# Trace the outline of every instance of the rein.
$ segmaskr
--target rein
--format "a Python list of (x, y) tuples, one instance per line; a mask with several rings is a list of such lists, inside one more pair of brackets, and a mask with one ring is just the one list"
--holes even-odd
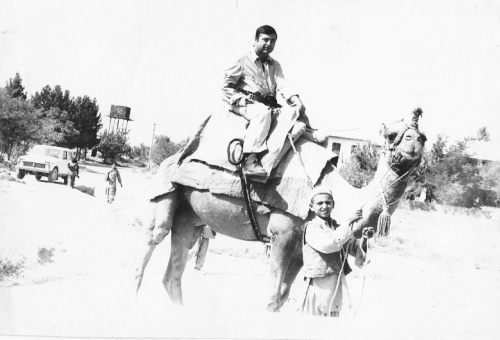
[(251, 226), (257, 239), (264, 244), (269, 243), (270, 239), (266, 236), (263, 236), (258, 226), (254, 211), (253, 212), (252, 204), (253, 202), (251, 198), (249, 183), (248, 182), (242, 168), (243, 157), (238, 160), (234, 160), (231, 156), (231, 146), (234, 142), (239, 143), (243, 145), (243, 139), (233, 139), (229, 144), (227, 149), (228, 159), (229, 162), (237, 167), (237, 171), (239, 175), (243, 194), (248, 216), (250, 221)]

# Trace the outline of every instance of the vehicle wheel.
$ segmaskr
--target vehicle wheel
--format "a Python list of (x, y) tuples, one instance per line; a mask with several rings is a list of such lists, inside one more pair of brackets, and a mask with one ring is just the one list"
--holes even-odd
[(56, 182), (58, 179), (58, 169), (56, 168), (54, 168), (50, 174), (48, 176), (48, 181), (51, 182)]
[(68, 176), (64, 176), (66, 177), (63, 177), (64, 184), (67, 185), (68, 183)]
[(18, 179), (23, 179), (25, 175), (25, 172), (23, 170), (19, 170), (19, 168), (16, 172), (16, 175)]
[(39, 181), (41, 180), (42, 176), (40, 175), (35, 175), (36, 180)]

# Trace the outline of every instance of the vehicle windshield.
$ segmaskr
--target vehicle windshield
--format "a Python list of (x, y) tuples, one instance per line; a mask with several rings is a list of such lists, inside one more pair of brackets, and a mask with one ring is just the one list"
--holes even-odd
[(61, 150), (58, 150), (53, 148), (42, 146), (35, 146), (28, 154), (35, 155), (47, 156), (55, 158), (59, 158), (60, 154), (61, 154)]

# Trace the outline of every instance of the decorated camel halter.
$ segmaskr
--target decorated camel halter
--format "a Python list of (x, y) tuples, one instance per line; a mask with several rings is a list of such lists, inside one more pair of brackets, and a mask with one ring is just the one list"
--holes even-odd
[(395, 138), (393, 144), (393, 146), (398, 146), (401, 141), (404, 135), (409, 129), (413, 129), (418, 132), (419, 132), (418, 125), (418, 121), (420, 117), (422, 117), (423, 112), (421, 108), (420, 107), (416, 109), (413, 112), (412, 123), (411, 121), (410, 125), (406, 125), (406, 128), (399, 132), (398, 134)]

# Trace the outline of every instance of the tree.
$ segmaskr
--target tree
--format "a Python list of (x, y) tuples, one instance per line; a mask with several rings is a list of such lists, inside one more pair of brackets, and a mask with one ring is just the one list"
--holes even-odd
[(43, 88), (41, 92), (36, 92), (31, 100), (36, 108), (42, 109), (45, 112), (52, 110), (57, 113), (61, 123), (72, 122), (74, 129), (68, 130), (63, 139), (56, 145), (71, 148), (77, 148), (78, 159), (81, 149), (93, 148), (98, 142), (97, 135), (102, 126), (101, 121), (101, 116), (99, 112), (99, 107), (95, 98), (92, 100), (87, 96), (72, 98), (68, 90), (62, 91), (61, 86), (57, 85), (53, 89), (48, 85)]
[(378, 164), (380, 153), (377, 148), (371, 141), (366, 144), (360, 145), (359, 144), (353, 149), (349, 160), (339, 171), (342, 176), (348, 183), (357, 188), (365, 187), (374, 177)]
[(24, 100), (28, 99), (27, 98), (27, 97), (24, 86), (22, 86), (22, 80), (18, 72), (13, 80), (12, 77), (6, 84), (5, 90), (6, 89), (8, 95), (13, 98), (18, 98)]
[(149, 151), (150, 147), (145, 145), (146, 144), (142, 143), (138, 146), (134, 146), (132, 147), (131, 156), (132, 158), (142, 160), (147, 160), (149, 156)]
[(127, 132), (123, 131), (109, 131), (105, 130), (101, 136), (100, 142), (97, 149), (102, 154), (105, 164), (108, 158), (113, 160), (122, 155), (129, 153), (132, 150), (128, 144), (128, 139)]
[(63, 92), (60, 85), (56, 85), (52, 91), (51, 87), (47, 84), (40, 92), (36, 92), (34, 96), (32, 96), (31, 101), (35, 107), (47, 111), (52, 108), (56, 108), (69, 114), (72, 107), (72, 101), (69, 90)]
[(485, 182), (482, 176), (481, 169), (475, 160), (473, 160), (467, 152), (467, 145), (472, 138), (465, 138), (447, 147), (446, 143), (447, 139), (445, 136), (439, 136), (437, 141), (433, 145), (430, 154), (427, 158), (429, 160), (428, 165), (424, 173), (424, 178), (421, 184), (435, 189), (434, 193), (439, 203), (470, 208), (475, 207), (484, 203), (485, 191)]
[(490, 140), (490, 136), (489, 132), (488, 132), (486, 127), (481, 127), (477, 132), (477, 140), (482, 141), (489, 142)]
[(31, 102), (23, 100), (19, 97), (15, 98), (11, 97), (5, 89), (0, 89), (0, 134), (1, 152), (6, 154), (10, 160), (15, 153), (24, 153), (32, 146), (36, 144), (46, 144), (53, 145), (63, 140), (65, 134), (72, 130), (72, 123), (65, 124), (60, 121), (57, 111), (51, 110), (44, 112), (35, 108)]
[(164, 160), (179, 151), (182, 147), (186, 145), (187, 139), (179, 143), (172, 142), (169, 137), (163, 135), (155, 136), (155, 141), (152, 152), (152, 162), (157, 165), (158, 165)]
[(91, 100), (87, 95), (83, 97), (79, 97), (73, 100), (70, 110), (70, 115), (69, 119), (73, 122), (75, 128), (78, 134), (71, 135), (66, 138), (68, 145), (72, 146), (77, 148), (77, 154), (79, 159), (81, 149), (94, 148), (98, 143), (98, 132), (102, 126), (101, 121), (101, 115), (99, 112), (99, 107), (97, 104), (96, 99)]
[(62, 134), (62, 138), (58, 138), (55, 142), (55, 145), (63, 147), (73, 148), (76, 146), (71, 144), (71, 137), (72, 137), (79, 132), (74, 128), (74, 123), (70, 120), (71, 112), (74, 106), (70, 97), (70, 93), (67, 89), (64, 93), (59, 85), (55, 86), (54, 90), (48, 85), (43, 88), (41, 92), (36, 92), (34, 96), (32, 96), (31, 101), (35, 108), (41, 112), (41, 118), (52, 120), (58, 122), (54, 127), (54, 132), (58, 134)]

